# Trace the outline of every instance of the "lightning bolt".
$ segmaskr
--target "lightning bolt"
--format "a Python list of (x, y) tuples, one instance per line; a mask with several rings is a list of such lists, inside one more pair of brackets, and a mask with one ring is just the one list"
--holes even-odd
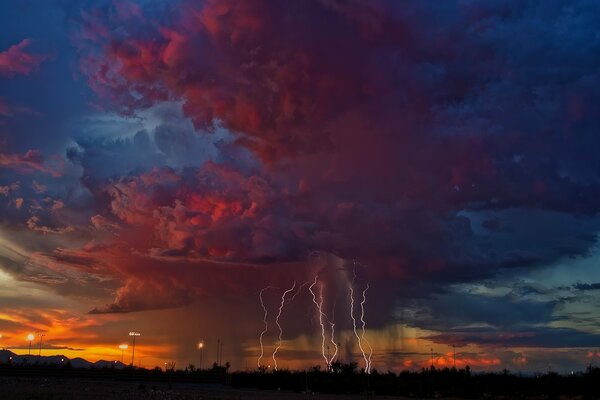
[(283, 329), (279, 323), (279, 319), (281, 316), (285, 303), (285, 298), (288, 293), (293, 291), (296, 287), (296, 283), (294, 280), (293, 286), (289, 289), (283, 292), (281, 297), (281, 301), (275, 321), (275, 322), (279, 329), (279, 337), (278, 344), (273, 353), (272, 358), (274, 362), (274, 369), (276, 372), (278, 368), (277, 364), (276, 355), (278, 351), (282, 345), (282, 341)]
[(361, 339), (366, 342), (366, 343), (369, 348), (368, 362), (365, 369), (367, 373), (370, 373), (371, 369), (373, 349), (368, 341), (365, 337), (365, 328), (366, 324), (364, 318), (364, 305), (366, 301), (366, 293), (370, 286), (368, 282), (365, 288), (362, 293), (362, 300), (360, 304), (361, 314), (360, 318), (362, 326), (362, 330)]
[(338, 346), (334, 339), (335, 339), (335, 323), (331, 322), (328, 323), (330, 323), (331, 331), (331, 338), (330, 340), (334, 347), (334, 352), (330, 359), (328, 361), (328, 365), (331, 369), (331, 365), (335, 359), (337, 355), (338, 351)]
[[(322, 355), (328, 368), (329, 368), (329, 361), (326, 355), (325, 350), (325, 326), (323, 322), (323, 317), (324, 315), (322, 311), (322, 303), (317, 303), (316, 296), (312, 288), (317, 284), (318, 280), (318, 274), (315, 278), (313, 283), (309, 286), (309, 290), (312, 296), (313, 302), (315, 305), (319, 314), (319, 322), (321, 327), (322, 341)], [(321, 286), (321, 295), (322, 293), (322, 284)], [(322, 301), (322, 295), (321, 298)]]
[(356, 278), (356, 272), (355, 268), (356, 264), (354, 261), (354, 274), (352, 282), (349, 285), (350, 309), (350, 314), (353, 324), (353, 331), (357, 339), (358, 345), (361, 352), (365, 361), (365, 371), (369, 370), (368, 369), (368, 360), (364, 350), (362, 346), (361, 339), (357, 332), (356, 321), (354, 314), (354, 290), (353, 286)]
[(305, 286), (309, 284), (310, 282), (311, 281), (307, 281), (298, 287), (298, 288), (296, 292), (290, 299), (290, 304), (295, 299)]
[(334, 349), (334, 352), (332, 356), (329, 360), (328, 363), (331, 368), (331, 365), (335, 359), (338, 353), (338, 346), (336, 342), (335, 341), (335, 308), (337, 303), (336, 299), (332, 308), (332, 319), (328, 321), (330, 325), (331, 331), (331, 336), (330, 340), (333, 345)]
[(259, 339), (261, 350), (260, 356), (258, 358), (257, 363), (259, 369), (261, 366), (260, 362), (264, 354), (263, 338), (264, 334), (268, 331), (268, 324), (267, 320), (268, 312), (266, 307), (264, 303), (262, 295), (264, 291), (272, 287), (268, 286), (262, 289), (261, 289), (259, 293), (259, 297), (262, 308), (264, 312), (263, 321), (264, 325), (264, 329), (261, 333), (259, 337)]

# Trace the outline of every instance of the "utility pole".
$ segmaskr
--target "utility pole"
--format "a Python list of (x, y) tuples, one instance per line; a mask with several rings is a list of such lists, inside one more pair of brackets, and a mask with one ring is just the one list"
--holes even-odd
[(39, 336), (40, 337), (39, 350), (38, 357), (41, 357), (41, 353), (43, 337), (46, 335), (42, 333), (40, 333)]
[(132, 349), (132, 357), (131, 366), (134, 367), (134, 361), (135, 349), (135, 345), (136, 337), (142, 335), (138, 332), (132, 332), (134, 331), (130, 332), (129, 331), (129, 336), (133, 338)]
[(219, 365), (222, 365), (223, 346), (224, 344), (222, 341), (220, 344), (220, 350), (219, 361)]
[(28, 355), (31, 355), (31, 352), (32, 342), (35, 338), (34, 334), (31, 334), (31, 333), (27, 335), (27, 339), (29, 342), (29, 346)]
[(216, 363), (218, 367), (220, 364), (219, 355), (220, 357), (220, 338), (218, 338), (217, 345), (217, 352)]
[(434, 361), (433, 350), (431, 347), (430, 351), (431, 349), (431, 369), (435, 368), (434, 367)]
[(455, 370), (456, 368), (456, 355), (455, 346), (453, 343), (452, 347), (453, 345), (453, 366)]

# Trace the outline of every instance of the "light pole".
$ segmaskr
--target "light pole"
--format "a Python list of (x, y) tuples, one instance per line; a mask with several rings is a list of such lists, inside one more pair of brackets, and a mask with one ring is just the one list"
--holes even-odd
[(32, 342), (35, 338), (34, 334), (30, 334), (32, 333), (28, 334), (26, 338), (29, 342), (29, 348), (28, 355), (31, 355), (31, 348)]
[(39, 334), (40, 339), (39, 348), (39, 352), (38, 357), (41, 357), (41, 353), (43, 337), (46, 335), (42, 333)]
[(120, 348), (122, 352), (121, 363), (123, 364), (124, 355), (124, 351), (129, 348), (127, 344), (122, 344), (118, 346), (119, 348), (119, 350)]
[(198, 348), (200, 351), (200, 362), (199, 369), (202, 370), (203, 356), (204, 341), (202, 339), (198, 344)]
[(221, 365), (219, 363), (219, 357), (221, 345), (221, 339), (217, 339), (217, 366)]
[(433, 350), (431, 347), (430, 351), (431, 349), (431, 368), (433, 371), (434, 367), (434, 361)]
[(452, 345), (453, 349), (453, 368), (456, 369), (456, 357), (455, 344)]
[(132, 337), (133, 337), (133, 341), (132, 356), (131, 366), (133, 367), (134, 365), (135, 345), (135, 343), (136, 337), (141, 336), (142, 335), (138, 332), (132, 332), (134, 331), (130, 332), (129, 331), (129, 336)]

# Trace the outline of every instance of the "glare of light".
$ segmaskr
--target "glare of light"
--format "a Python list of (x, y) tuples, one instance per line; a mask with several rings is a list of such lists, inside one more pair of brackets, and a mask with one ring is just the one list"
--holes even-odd
[(122, 344), (118, 346), (119, 349), (124, 350), (128, 349), (128, 345), (126, 344)]
[(137, 332), (129, 332), (129, 336), (141, 336), (141, 334)]
[(204, 342), (202, 341), (201, 340), (198, 344), (198, 349), (203, 349), (204, 345)]
[(0, 339), (4, 338), (3, 337), (2, 333), (1, 335), (0, 333)]
[(28, 334), (26, 338), (27, 340), (31, 342), (32, 341), (35, 339), (35, 335), (33, 334)]

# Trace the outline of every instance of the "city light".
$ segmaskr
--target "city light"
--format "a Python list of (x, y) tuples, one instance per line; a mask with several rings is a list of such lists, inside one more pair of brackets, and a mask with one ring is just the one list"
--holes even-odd
[(201, 371), (202, 367), (203, 359), (203, 354), (204, 342), (202, 339), (198, 344), (198, 348), (200, 351), (200, 361), (199, 368)]
[(122, 344), (118, 346), (121, 350), (122, 352), (121, 363), (123, 363), (124, 352), (127, 348), (128, 350), (128, 345), (126, 344)]
[(26, 338), (29, 342), (29, 346), (28, 355), (31, 355), (31, 348), (32, 342), (35, 338), (35, 335), (31, 333), (29, 334), (28, 334)]

